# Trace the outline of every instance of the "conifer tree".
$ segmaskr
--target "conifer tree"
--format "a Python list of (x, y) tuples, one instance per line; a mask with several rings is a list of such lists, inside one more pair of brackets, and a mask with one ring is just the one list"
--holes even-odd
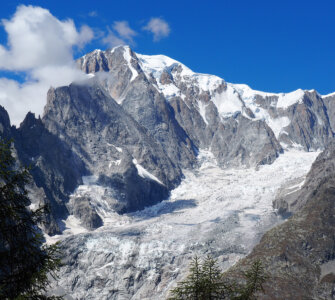
[(260, 261), (255, 261), (249, 269), (242, 274), (245, 280), (244, 284), (228, 278), (222, 273), (217, 265), (217, 261), (209, 256), (208, 255), (202, 264), (196, 255), (192, 261), (190, 266), (189, 273), (185, 280), (178, 283), (176, 288), (172, 289), (170, 293), (171, 295), (170, 300), (216, 300), (220, 299), (239, 300), (252, 300), (256, 299), (255, 293), (259, 292), (263, 292), (263, 283), (266, 281), (267, 277)]
[(6, 142), (0, 141), (0, 299), (62, 299), (59, 297), (48, 297), (44, 295), (49, 282), (48, 275), (54, 276), (60, 265), (59, 250), (57, 245), (43, 245), (43, 237), (37, 225), (45, 208), (41, 207), (34, 212), (27, 208), (30, 203), (25, 185), (29, 182), (30, 175), (27, 168), (18, 168), (17, 164), (11, 152), (11, 142)]

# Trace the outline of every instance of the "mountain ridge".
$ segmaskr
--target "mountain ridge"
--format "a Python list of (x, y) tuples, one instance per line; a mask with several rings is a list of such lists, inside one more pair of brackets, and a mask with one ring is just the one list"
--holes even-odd
[[(47, 232), (51, 234), (61, 233), (63, 225), (61, 220), (76, 209), (70, 206), (76, 201), (68, 202), (75, 189), (83, 183), (82, 176), (96, 176), (98, 185), (104, 186), (106, 194), (115, 199), (110, 203), (118, 212), (129, 212), (166, 199), (170, 191), (178, 185), (183, 176), (182, 169), (191, 169), (197, 166), (196, 158), (200, 149), (209, 149), (221, 167), (258, 167), (263, 164), (272, 164), (285, 149), (300, 148), (309, 151), (323, 149), (334, 136), (335, 116), (335, 95), (321, 97), (315, 90), (307, 91), (298, 90), (288, 94), (278, 94), (255, 91), (244, 85), (227, 83), (222, 79), (213, 75), (195, 73), (177, 61), (162, 55), (152, 56), (137, 54), (127, 46), (120, 46), (107, 51), (95, 50), (77, 60), (78, 67), (89, 75), (84, 82), (74, 83), (68, 87), (51, 88), (48, 93), (48, 100), (40, 122), (29, 113), (19, 128), (13, 129), (4, 116), (3, 134), (17, 139), (20, 159), (26, 164), (32, 163), (38, 170), (35, 180), (44, 192), (43, 201), (54, 203), (52, 212), (62, 211), (54, 216)], [(70, 179), (60, 170), (66, 166), (53, 163), (51, 169), (43, 165), (50, 165), (44, 157), (46, 149), (39, 153), (34, 149), (19, 150), (24, 148), (22, 138), (27, 143), (29, 138), (38, 138), (35, 128), (40, 128), (38, 133), (47, 132), (40, 143), (49, 145), (52, 140), (66, 150), (74, 160), (66, 164), (80, 171)], [(141, 184), (130, 194), (126, 191), (136, 180), (147, 187), (139, 194), (147, 196), (135, 196)], [(74, 179), (70, 189), (53, 186), (52, 177), (65, 184)], [(84, 206), (96, 218), (97, 210), (87, 197)], [(119, 122), (105, 123), (112, 116), (118, 118)], [(60, 153), (59, 161), (64, 163), (69, 159)], [(132, 145), (128, 141), (123, 153), (117, 150), (124, 148), (125, 139), (132, 140)], [(139, 140), (140, 134), (141, 146), (137, 150), (134, 146)], [(112, 180), (105, 174), (114, 174)], [(139, 172), (139, 168), (143, 168), (147, 173)], [(84, 142), (83, 128), (87, 134)], [(155, 186), (159, 181), (165, 185)]]

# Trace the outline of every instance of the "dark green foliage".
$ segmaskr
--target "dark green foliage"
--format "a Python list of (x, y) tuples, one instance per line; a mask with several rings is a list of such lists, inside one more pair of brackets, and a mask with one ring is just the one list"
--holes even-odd
[(254, 262), (250, 268), (242, 274), (246, 282), (243, 284), (227, 279), (217, 266), (217, 261), (209, 256), (208, 255), (202, 264), (197, 256), (193, 258), (190, 267), (189, 274), (185, 280), (178, 283), (178, 286), (170, 292), (171, 295), (170, 300), (209, 300), (220, 299), (243, 300), (251, 300), (256, 299), (255, 293), (259, 292), (263, 292), (263, 284), (267, 277), (261, 264), (259, 261)]
[(177, 288), (171, 291), (172, 297), (169, 299), (216, 299), (225, 292), (225, 286), (222, 281), (222, 276), (221, 272), (217, 266), (217, 261), (212, 258), (208, 256), (202, 264), (196, 255), (191, 262), (190, 270), (190, 274), (187, 276), (186, 280), (179, 283)]
[(25, 186), (29, 181), (29, 173), (27, 168), (18, 168), (10, 150), (11, 142), (5, 143), (0, 140), (0, 299), (61, 299), (56, 297), (47, 297), (43, 295), (48, 285), (48, 274), (54, 276), (60, 265), (59, 251), (57, 245), (48, 246), (43, 244), (43, 237), (37, 225), (45, 208), (41, 207), (33, 212), (26, 208), (30, 203)]
[(264, 292), (263, 287), (263, 283), (267, 280), (267, 276), (264, 271), (264, 268), (259, 260), (256, 260), (248, 270), (243, 273), (244, 276), (246, 280), (246, 284), (242, 286), (237, 289), (237, 294), (234, 298), (234, 299), (239, 300), (252, 300), (257, 299), (255, 295), (258, 292)]

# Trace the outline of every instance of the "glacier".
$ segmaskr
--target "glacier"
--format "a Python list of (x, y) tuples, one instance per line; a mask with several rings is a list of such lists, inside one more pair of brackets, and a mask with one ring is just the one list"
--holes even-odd
[(239, 168), (223, 169), (219, 167), (210, 150), (201, 150), (198, 156), (199, 168), (192, 170), (184, 170), (185, 177), (180, 185), (172, 191), (169, 199), (140, 211), (122, 215), (110, 211), (103, 201), (102, 195), (107, 193), (95, 185), (94, 178), (86, 178), (85, 185), (79, 186), (75, 193), (89, 193), (100, 209), (97, 211), (104, 221), (104, 226), (92, 232), (85, 230), (71, 215), (66, 222), (67, 227), (62, 235), (47, 237), (49, 242), (62, 241), (66, 253), (65, 264), (61, 269), (58, 284), (54, 283), (53, 291), (69, 294), (68, 299), (139, 299), (163, 299), (171, 288), (184, 276), (192, 257), (197, 254), (202, 257), (208, 254), (217, 257), (221, 268), (226, 269), (250, 252), (265, 231), (284, 220), (278, 216), (271, 205), (279, 189), (285, 187), (289, 190), (295, 190), (303, 184), (287, 186), (288, 182), (302, 182), (319, 152), (307, 152), (296, 149), (286, 151), (271, 165), (264, 165), (257, 168)]

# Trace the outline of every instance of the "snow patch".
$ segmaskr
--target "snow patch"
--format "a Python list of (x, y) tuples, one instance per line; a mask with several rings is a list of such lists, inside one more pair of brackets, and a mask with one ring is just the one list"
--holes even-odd
[(285, 131), (282, 130), (290, 124), (290, 121), (288, 117), (270, 118), (269, 114), (267, 114), (264, 119), (268, 125), (272, 130), (276, 138), (278, 139), (281, 133)]
[(164, 85), (159, 82), (159, 79), (157, 83), (158, 84), (159, 92), (162, 92), (164, 95), (168, 100), (172, 98), (177, 96), (181, 96), (181, 92), (173, 83), (169, 84), (164, 84)]
[(277, 108), (281, 108), (285, 109), (297, 103), (302, 103), (303, 97), (305, 93), (302, 89), (299, 89), (297, 90), (287, 94), (283, 93), (279, 94), (279, 96), (277, 104)]
[(251, 89), (248, 85), (244, 84), (228, 84), (237, 90), (243, 99), (247, 98), (250, 99), (254, 99), (256, 95), (258, 95), (264, 97), (276, 96), (278, 94), (272, 93), (264, 92)]
[(211, 99), (217, 108), (219, 114), (223, 117), (229, 117), (233, 115), (234, 113), (242, 111), (243, 103), (239, 97), (239, 94), (229, 85), (228, 85), (226, 90), (221, 93), (216, 93)]
[(201, 101), (198, 101), (199, 112), (202, 118), (206, 124), (207, 126), (208, 124), (208, 122), (206, 118), (206, 107), (208, 106)]
[[(156, 80), (159, 83), (159, 79), (162, 73), (165, 71), (170, 73), (174, 66), (180, 66), (181, 70), (178, 74), (181, 78), (182, 82), (190, 85), (194, 83), (203, 91), (211, 91), (215, 90), (218, 86), (225, 82), (224, 80), (214, 75), (204, 74), (200, 73), (196, 73), (183, 64), (175, 60), (163, 55), (142, 55), (135, 53), (139, 59), (141, 67), (144, 72), (149, 75), (151, 74)], [(159, 84), (159, 89), (163, 92), (163, 94), (171, 97), (172, 92), (172, 88), (174, 93), (175, 94), (180, 94), (178, 87), (169, 87), (168, 89), (162, 85)]]
[(133, 59), (131, 55), (131, 50), (128, 46), (124, 46), (126, 47), (123, 47), (123, 54), (124, 58), (128, 64), (128, 66), (132, 73), (132, 79), (131, 77), (130, 82), (132, 82), (138, 75), (138, 73), (134, 68), (131, 63), (132, 59)]
[(122, 148), (121, 148), (109, 143), (106, 144), (109, 146), (111, 146), (115, 148), (118, 152), (122, 153), (123, 152)]
[(138, 174), (140, 177), (149, 179), (157, 182), (162, 185), (164, 185), (160, 180), (144, 168), (138, 163), (136, 159), (133, 159), (132, 163), (136, 166)]
[(197, 82), (198, 87), (202, 90), (204, 91), (208, 91), (212, 92), (222, 84), (224, 83), (224, 80), (214, 75), (204, 74), (198, 73), (194, 73), (193, 76)]
[(335, 96), (335, 92), (325, 95), (322, 95), (322, 98), (325, 98)]
[(136, 53), (136, 55), (140, 61), (140, 65), (143, 71), (149, 75), (151, 74), (154, 78), (159, 79), (164, 70), (170, 69), (175, 65), (181, 65), (188, 70), (190, 70), (188, 68), (179, 62), (164, 55), (144, 55)]
[(291, 186), (287, 189), (290, 190), (285, 194), (287, 195), (291, 194), (301, 189), (301, 187), (304, 185), (305, 181), (305, 177), (304, 180), (303, 180), (298, 184)]
[(48, 245), (53, 244), (65, 238), (70, 236), (88, 232), (88, 230), (82, 226), (80, 220), (75, 217), (76, 216), (70, 215), (69, 215), (65, 221), (64, 219), (65, 228), (61, 235), (59, 235), (49, 236), (48, 234), (44, 233), (45, 240)]
[(113, 159), (109, 164), (109, 168), (111, 168), (113, 166), (119, 166), (120, 165), (122, 160), (120, 159), (121, 160), (117, 160), (113, 161)]

